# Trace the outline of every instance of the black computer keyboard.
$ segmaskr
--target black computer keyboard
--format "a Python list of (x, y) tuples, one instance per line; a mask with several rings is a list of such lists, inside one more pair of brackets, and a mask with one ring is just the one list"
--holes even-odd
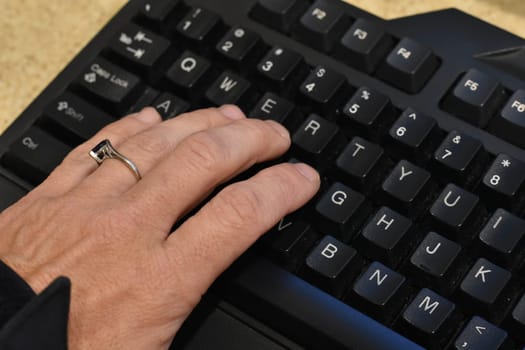
[(307, 161), (322, 173), (322, 190), (306, 207), (285, 218), (217, 281), (210, 293), (299, 346), (310, 349), (521, 349), (525, 342), (525, 65), (524, 40), (453, 9), (388, 22), (338, 0), (158, 0), (129, 2), (12, 125), (0, 139), (0, 211), (45, 179), (71, 149), (117, 118), (151, 105), (167, 120), (189, 110), (228, 103), (239, 104), (250, 118), (275, 119), (289, 128), (294, 143), (282, 161)]

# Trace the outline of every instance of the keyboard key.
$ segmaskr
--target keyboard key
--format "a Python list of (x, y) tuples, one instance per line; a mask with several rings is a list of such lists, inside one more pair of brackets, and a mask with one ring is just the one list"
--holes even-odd
[(300, 86), (300, 92), (306, 103), (311, 104), (318, 108), (321, 111), (327, 112), (329, 111), (333, 112), (333, 107), (332, 105), (338, 94), (342, 92), (347, 85), (345, 76), (342, 75), (330, 69), (321, 66), (317, 66)]
[(229, 30), (216, 46), (216, 50), (221, 57), (225, 58), (228, 63), (235, 65), (235, 67), (242, 70), (247, 67), (250, 56), (254, 54), (258, 44), (259, 44), (260, 38), (258, 34), (243, 27), (235, 27)]
[(292, 140), (294, 148), (292, 150), (299, 153), (299, 158), (304, 158), (317, 165), (321, 165), (321, 163), (329, 160), (335, 151), (343, 144), (344, 140), (341, 135), (339, 127), (335, 124), (315, 114), (311, 114), (293, 135)]
[(65, 92), (45, 108), (43, 118), (39, 121), (39, 125), (69, 144), (75, 146), (87, 140), (106, 125), (114, 121), (114, 118), (80, 98), (69, 92)]
[(291, 27), (299, 17), (308, 8), (308, 2), (304, 0), (258, 0), (250, 12), (250, 16), (257, 21), (273, 29), (286, 33), (288, 33)]
[(303, 62), (302, 56), (291, 50), (278, 47), (274, 47), (264, 56), (257, 66), (258, 73), (265, 81), (270, 88), (276, 88), (283, 90), (288, 85), (290, 85), (292, 80), (296, 79)]
[(525, 179), (525, 165), (524, 163), (505, 154), (498, 155), (485, 175), (482, 182), (483, 186), (482, 190), (488, 199), (487, 204), (497, 206), (509, 207), (509, 204), (516, 203), (515, 199), (519, 197), (522, 191), (522, 186)]
[(338, 157), (336, 161), (337, 172), (346, 180), (351, 184), (355, 185), (357, 189), (367, 192), (372, 189), (379, 180), (387, 163), (384, 157), (384, 150), (379, 146), (359, 137), (354, 137)]
[(299, 219), (293, 217), (287, 216), (280, 221), (266, 236), (269, 236), (271, 253), (277, 262), (289, 270), (295, 272), (303, 264), (307, 254), (312, 248), (319, 237), (309, 224)]
[(377, 138), (391, 121), (392, 117), (392, 110), (391, 103), (388, 97), (367, 87), (361, 87), (351, 98), (346, 104), (342, 111), (341, 122), (345, 127), (349, 134), (363, 134), (373, 139)]
[(99, 57), (94, 60), (81, 74), (77, 80), (79, 85), (104, 103), (109, 105), (118, 114), (123, 114), (137, 95), (139, 95), (140, 81), (138, 77), (128, 72), (104, 59)]
[(379, 69), (377, 74), (380, 78), (405, 91), (411, 93), (416, 93), (421, 90), (439, 66), (439, 60), (430, 49), (411, 39), (407, 38), (403, 38), (387, 57), (385, 62)]
[(390, 322), (397, 313), (403, 304), (406, 293), (405, 282), (407, 278), (378, 262), (373, 262), (368, 268), (357, 280), (352, 289), (353, 293), (349, 301), (365, 313), (385, 322)]
[(434, 153), (434, 164), (436, 169), (442, 177), (448, 181), (452, 181), (461, 185), (467, 185), (476, 181), (487, 159), (487, 155), (481, 143), (475, 139), (457, 131), (451, 131)]
[(479, 127), (485, 127), (494, 114), (496, 110), (505, 96), (503, 88), (498, 81), (476, 69), (470, 69), (463, 76), (443, 102), (443, 108), (450, 113), (463, 119), (466, 121)]
[(272, 93), (266, 93), (259, 101), (249, 114), (249, 117), (265, 120), (271, 119), (289, 127), (296, 127), (295, 106), (290, 102)]
[(507, 341), (508, 341), (508, 336), (506, 332), (478, 316), (474, 316), (469, 322), (454, 343), (454, 348), (458, 350), (498, 350), (509, 349)]
[(299, 40), (312, 47), (321, 51), (330, 52), (351, 22), (334, 2), (323, 0), (316, 0), (310, 7), (302, 17), (294, 31), (294, 36)]
[(411, 216), (416, 216), (419, 212), (423, 210), (422, 205), (430, 187), (430, 173), (425, 170), (414, 165), (406, 160), (401, 160), (383, 183), (382, 188), (387, 197), (395, 209), (400, 211), (404, 214)]
[(203, 78), (211, 66), (208, 60), (190, 51), (185, 51), (178, 59), (168, 70), (166, 74), (166, 77), (171, 85), (184, 97), (188, 98), (193, 97), (199, 91), (202, 86)]
[(178, 5), (182, 1), (178, 0), (156, 0), (154, 1), (146, 1), (141, 9), (141, 14), (146, 18), (154, 22), (161, 22), (165, 21)]
[(337, 182), (332, 185), (321, 197), (315, 208), (317, 214), (320, 216), (321, 220), (317, 222), (319, 231), (333, 234), (337, 233), (344, 241), (348, 241), (359, 226), (359, 225), (365, 217), (366, 213), (365, 197), (364, 196), (341, 183)]
[(248, 81), (236, 74), (229, 71), (226, 71), (220, 75), (207, 91), (206, 90), (205, 96), (208, 102), (215, 106), (220, 106), (226, 104), (236, 104), (243, 109), (248, 104), (251, 85)]
[(499, 116), (493, 118), (489, 126), (490, 131), (500, 137), (524, 149), (525, 149), (525, 90), (517, 90), (508, 101), (505, 105)]
[(190, 107), (189, 103), (170, 93), (166, 92), (156, 98), (152, 105), (157, 111), (161, 116), (163, 120), (171, 119), (185, 112), (189, 111)]
[(120, 30), (110, 43), (109, 49), (122, 58), (142, 68), (151, 69), (167, 51), (170, 44), (168, 40), (134, 24), (128, 23)]
[(393, 147), (393, 152), (401, 156), (423, 161), (429, 157), (430, 152), (434, 150), (439, 133), (436, 121), (432, 118), (415, 111), (411, 108), (407, 108), (393, 125), (389, 132)]
[(407, 268), (411, 275), (418, 277), (414, 280), (421, 286), (429, 284), (433, 286), (438, 290), (448, 293), (453, 286), (454, 278), (454, 267), (461, 251), (460, 245), (434, 232), (429, 232), (410, 258), (409, 264)]
[(23, 179), (34, 185), (38, 185), (59, 165), (66, 155), (70, 152), (71, 148), (43, 131), (37, 127), (33, 126), (21, 135), (9, 148), (9, 149), (2, 159), (3, 164)]
[(450, 233), (453, 237), (464, 236), (460, 238), (470, 238), (470, 235), (476, 228), (475, 224), (480, 216), (480, 202), (479, 197), (453, 184), (448, 184), (430, 208), (430, 215), (438, 227), (444, 232)]
[(357, 239), (356, 245), (362, 253), (368, 258), (380, 261), (392, 267), (396, 267), (405, 254), (411, 247), (411, 241), (415, 240), (411, 234), (413, 229), (411, 220), (387, 207), (382, 207), (366, 225)]
[[(435, 292), (425, 288), (420, 291), (412, 302), (408, 306), (402, 314), (402, 322), (401, 326), (404, 333), (410, 334), (412, 339), (414, 339), (423, 345), (431, 345), (435, 348), (445, 349), (444, 345), (447, 336), (454, 324), (456, 305)], [(435, 344), (441, 344), (440, 348)]]
[(483, 258), (479, 258), (461, 282), (459, 290), (464, 303), (476, 311), (494, 319), (499, 320), (504, 315), (500, 312), (510, 300), (505, 298), (506, 291), (509, 286), (512, 276), (510, 272), (502, 268)]
[(2, 176), (0, 176), (0, 213), (16, 202), (26, 194), (27, 192)]
[(307, 270), (305, 273), (307, 279), (316, 285), (324, 289), (337, 296), (341, 295), (352, 275), (358, 271), (360, 266), (356, 250), (331, 236), (325, 236), (306, 258), (306, 264)]
[(368, 73), (374, 72), (379, 63), (393, 47), (394, 42), (391, 36), (386, 33), (379, 23), (363, 19), (357, 19), (340, 41), (336, 51), (337, 56), (345, 63), (353, 67)]
[(525, 235), (525, 221), (503, 209), (498, 209), (486, 224), (479, 235), (479, 239), (482, 244), (482, 248), (486, 248), (485, 251), (496, 262), (504, 265), (511, 266), (516, 263), (515, 259), (518, 253), (522, 251), (524, 243), (523, 239)]
[(202, 49), (204, 45), (212, 41), (216, 34), (221, 32), (222, 22), (218, 15), (208, 10), (198, 7), (190, 10), (182, 19), (178, 24), (176, 28), (177, 32), (192, 43), (197, 49)]
[(516, 305), (512, 310), (512, 311), (508, 316), (504, 324), (504, 328), (508, 330), (514, 337), (518, 338), (521, 342), (525, 341), (525, 294), (521, 296), (521, 297)]

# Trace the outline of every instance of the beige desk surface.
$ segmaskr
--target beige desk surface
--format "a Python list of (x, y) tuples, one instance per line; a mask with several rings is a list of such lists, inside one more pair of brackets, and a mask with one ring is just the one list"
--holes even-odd
[[(0, 133), (4, 130), (90, 39), (124, 4), (126, 0), (0, 0)], [(381, 17), (392, 18), (450, 7), (456, 7), (521, 36), (525, 38), (525, 1), (521, 0), (348, 0), (352, 3)]]

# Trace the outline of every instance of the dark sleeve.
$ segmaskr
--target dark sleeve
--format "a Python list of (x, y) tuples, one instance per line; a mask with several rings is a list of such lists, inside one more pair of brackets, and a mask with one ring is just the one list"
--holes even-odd
[(67, 328), (70, 298), (70, 280), (62, 277), (57, 279), (39, 295), (35, 294), (27, 283), (10, 268), (0, 261), (0, 350), (67, 350)]

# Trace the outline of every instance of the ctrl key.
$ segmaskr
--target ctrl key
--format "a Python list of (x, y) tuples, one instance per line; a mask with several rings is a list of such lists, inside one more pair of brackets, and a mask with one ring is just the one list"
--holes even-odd
[(70, 147), (46, 133), (37, 127), (33, 126), (21, 135), (9, 148), (9, 149), (2, 159), (2, 164), (22, 178), (32, 184), (37, 185), (43, 181), (64, 158), (70, 151)]
[(454, 349), (461, 350), (504, 350), (511, 348), (508, 338), (507, 333), (501, 329), (481, 318), (475, 315), (470, 321), (454, 343)]

